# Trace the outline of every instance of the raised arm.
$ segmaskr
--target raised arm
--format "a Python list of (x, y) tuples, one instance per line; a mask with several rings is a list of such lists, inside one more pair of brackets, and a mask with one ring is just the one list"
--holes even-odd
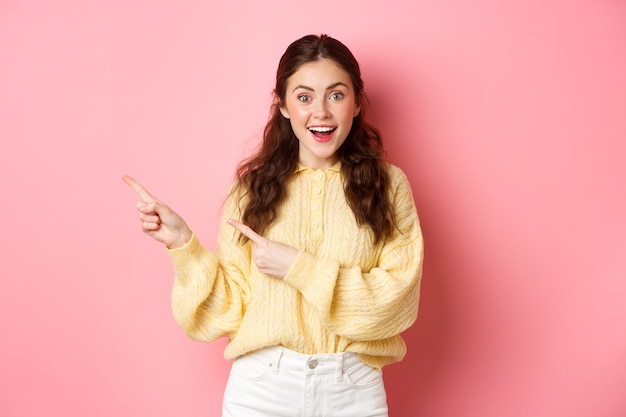
[[(238, 329), (245, 303), (249, 296), (249, 288), (245, 278), (249, 262), (249, 255), (240, 247), (230, 242), (221, 252), (219, 259), (215, 253), (204, 248), (181, 216), (151, 194), (140, 184), (129, 176), (124, 176), (123, 180), (138, 194), (141, 200), (137, 205), (143, 232), (166, 246), (174, 267), (175, 277), (172, 293), (172, 309), (175, 320), (187, 335), (194, 340), (207, 341), (214, 340), (220, 337), (229, 337)], [(227, 204), (228, 208), (233, 208), (233, 204)]]

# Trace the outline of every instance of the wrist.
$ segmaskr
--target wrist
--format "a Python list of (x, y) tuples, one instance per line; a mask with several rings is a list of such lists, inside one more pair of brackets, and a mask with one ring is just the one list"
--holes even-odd
[(193, 232), (189, 230), (188, 229), (185, 233), (181, 234), (181, 236), (172, 243), (168, 245), (166, 245), (167, 249), (172, 250), (181, 248), (188, 244), (191, 240), (193, 236)]

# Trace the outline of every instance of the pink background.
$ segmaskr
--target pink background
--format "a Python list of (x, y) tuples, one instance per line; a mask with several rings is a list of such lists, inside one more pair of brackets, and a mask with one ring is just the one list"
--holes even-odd
[(276, 64), (288, 43), (307, 33), (328, 33), (346, 43), (359, 58), (372, 101), (372, 116), (385, 134), (390, 158), (404, 169), (412, 184), (426, 239), (426, 260), (420, 318), (406, 334), (409, 352), (404, 362), (385, 368), (391, 414), (395, 417), (617, 417), (626, 415), (626, 52), (626, 2), (617, 0), (514, 0), (266, 1), (252, 2), (114, 0), (0, 1), (0, 177), (2, 226), (0, 276), (0, 415), (4, 417), (43, 416), (218, 416), (229, 364), (222, 358), (223, 340), (206, 345), (188, 340), (172, 320), (169, 304), (172, 269), (162, 248), (141, 233), (134, 206), (138, 199), (119, 177), (130, 173), (187, 218), (206, 246), (213, 248), (220, 206), (238, 161), (254, 147), (266, 119)]

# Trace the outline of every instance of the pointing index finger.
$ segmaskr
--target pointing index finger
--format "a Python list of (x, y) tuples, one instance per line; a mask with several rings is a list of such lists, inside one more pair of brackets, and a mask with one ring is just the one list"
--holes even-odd
[(228, 219), (228, 223), (247, 237), (253, 242), (257, 242), (263, 238), (254, 231), (248, 226), (239, 222), (238, 222), (233, 219)]
[(122, 178), (126, 184), (127, 184), (141, 197), (144, 202), (156, 201), (157, 199), (148, 192), (141, 184), (136, 181), (131, 177), (125, 174)]

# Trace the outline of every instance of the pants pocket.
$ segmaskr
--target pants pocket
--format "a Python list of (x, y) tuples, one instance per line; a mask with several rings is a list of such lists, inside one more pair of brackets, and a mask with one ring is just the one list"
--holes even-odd
[(350, 385), (355, 388), (368, 388), (382, 383), (382, 371), (360, 361), (359, 363), (348, 368), (344, 372), (344, 380)]
[(239, 376), (249, 380), (263, 380), (270, 370), (270, 364), (262, 358), (260, 358), (256, 355), (245, 355), (236, 359), (233, 364), (231, 370), (234, 373)]

